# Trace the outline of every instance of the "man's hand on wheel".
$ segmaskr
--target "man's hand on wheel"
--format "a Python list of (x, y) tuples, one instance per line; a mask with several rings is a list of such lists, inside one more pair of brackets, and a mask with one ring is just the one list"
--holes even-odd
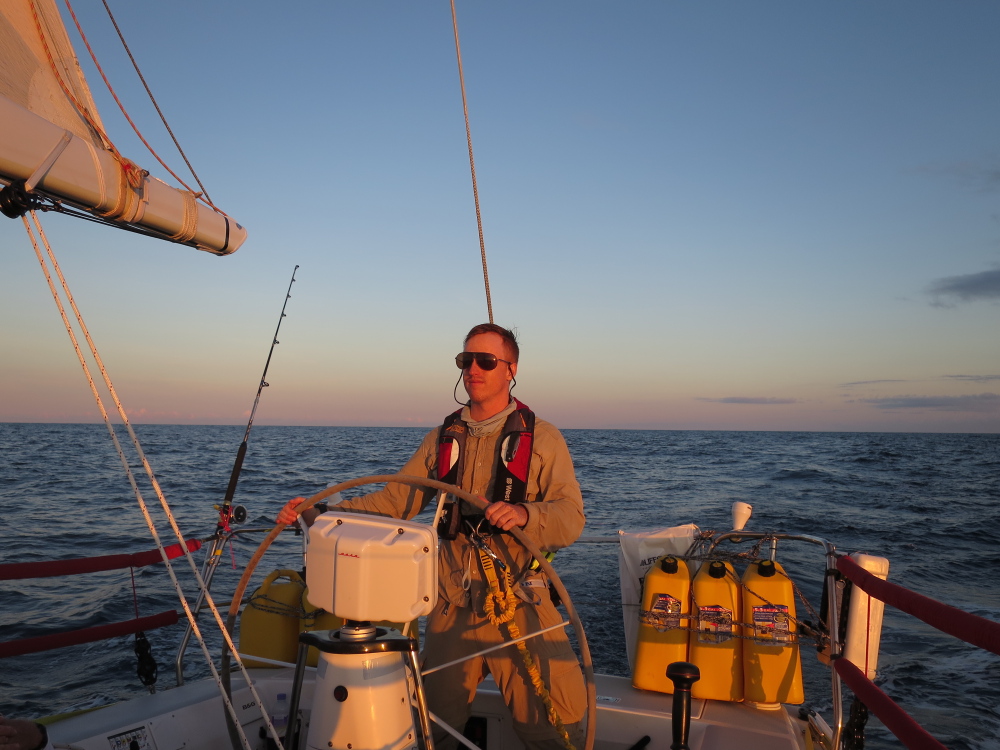
[(515, 526), (524, 527), (528, 520), (528, 511), (521, 503), (493, 502), (485, 510), (485, 516), (488, 522), (504, 531), (508, 531)]

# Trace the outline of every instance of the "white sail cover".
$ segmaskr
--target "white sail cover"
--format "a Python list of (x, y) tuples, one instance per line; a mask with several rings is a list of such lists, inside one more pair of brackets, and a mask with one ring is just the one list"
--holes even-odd
[(639, 623), (639, 607), (642, 601), (643, 578), (658, 558), (668, 554), (682, 556), (687, 553), (699, 531), (695, 524), (687, 524), (648, 532), (627, 532), (619, 530), (619, 567), (624, 630), (630, 670), (634, 667), (634, 659)]
[(166, 238), (218, 254), (232, 254), (246, 238), (246, 230), (230, 218), (196, 201), (191, 192), (169, 186), (118, 155), (106, 137), (97, 110), (54, 0), (0, 0), (0, 182), (28, 181), (27, 187), (116, 223), (133, 225)]

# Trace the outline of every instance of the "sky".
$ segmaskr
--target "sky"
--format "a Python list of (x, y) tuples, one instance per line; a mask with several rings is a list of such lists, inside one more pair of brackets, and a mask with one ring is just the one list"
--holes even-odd
[[(522, 353), (514, 395), (561, 428), (971, 432), (1000, 432), (1000, 44), (1000, 4), (981, 1), (708, 2), (456, 1), (495, 320), (518, 331)], [(450, 9), (446, 0), (275, 3), (186, 0), (154, 4), (109, 2), (161, 107), (214, 201), (248, 228), (249, 238), (237, 254), (221, 257), (56, 215), (43, 216), (46, 231), (131, 420), (137, 423), (246, 424), (293, 270), (299, 265), (255, 424), (434, 426), (452, 409), (463, 335), (487, 315)], [(0, 422), (93, 422), (100, 418), (20, 221), (0, 220)], [(181, 165), (129, 67), (99, 0), (74, 0), (74, 8), (129, 112), (176, 170)], [(82, 60), (107, 128), (124, 154), (166, 179), (125, 125), (88, 61)]]

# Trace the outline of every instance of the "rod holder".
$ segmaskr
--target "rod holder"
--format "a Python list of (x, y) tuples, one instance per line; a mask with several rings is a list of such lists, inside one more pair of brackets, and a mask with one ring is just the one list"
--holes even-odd
[(700, 679), (700, 669), (692, 663), (684, 662), (674, 662), (669, 665), (666, 671), (667, 677), (673, 682), (674, 688), (672, 710), (672, 739), (671, 750), (690, 750), (688, 743), (691, 715), (691, 689), (693, 684)]

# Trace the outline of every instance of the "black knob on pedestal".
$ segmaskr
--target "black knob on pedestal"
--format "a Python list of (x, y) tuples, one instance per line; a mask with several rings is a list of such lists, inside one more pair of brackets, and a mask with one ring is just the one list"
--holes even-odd
[(691, 686), (700, 679), (700, 671), (696, 665), (686, 662), (674, 662), (667, 667), (666, 676), (674, 683), (674, 694), (672, 710), (672, 739), (671, 750), (689, 750), (688, 741), (691, 713)]

